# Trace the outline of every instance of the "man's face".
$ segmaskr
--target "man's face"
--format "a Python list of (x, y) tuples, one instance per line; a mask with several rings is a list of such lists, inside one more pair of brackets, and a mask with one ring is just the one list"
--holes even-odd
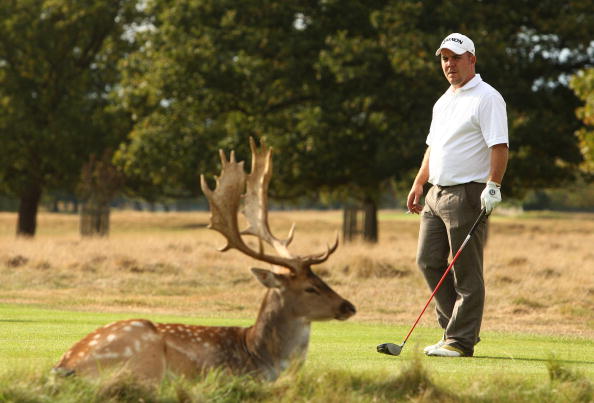
[(476, 57), (469, 52), (459, 55), (448, 49), (441, 49), (441, 65), (446, 78), (451, 85), (456, 89), (457, 89), (463, 86), (475, 76), (475, 69)]

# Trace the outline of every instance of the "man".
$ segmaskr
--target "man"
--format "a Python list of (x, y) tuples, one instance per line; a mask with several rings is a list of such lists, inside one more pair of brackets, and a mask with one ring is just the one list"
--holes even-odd
[[(483, 207), (488, 215), (501, 201), (500, 188), (508, 161), (508, 136), (505, 103), (501, 95), (475, 72), (476, 57), (474, 43), (465, 35), (453, 33), (445, 37), (435, 54), (440, 57), (442, 69), (450, 87), (434, 105), (431, 126), (426, 142), (428, 146), (420, 168), (408, 196), (407, 205), (409, 211), (421, 215), (417, 262), (430, 288), (434, 289), (447, 268), (449, 253), (458, 250)], [(443, 338), (436, 344), (425, 348), (425, 353), (430, 356), (456, 357), (473, 355), (475, 345), (478, 341), (483, 312), (485, 293), (483, 277), (483, 253), (486, 231), (486, 218), (479, 225), (435, 296), (438, 323), (444, 330)], [(433, 185), (427, 193), (424, 206), (420, 205), (424, 186), (427, 181)]]

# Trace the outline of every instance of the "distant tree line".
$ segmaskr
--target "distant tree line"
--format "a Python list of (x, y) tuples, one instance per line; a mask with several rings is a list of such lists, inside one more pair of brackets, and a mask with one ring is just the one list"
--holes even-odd
[(368, 0), (337, 1), (265, 0), (254, 2), (239, 0), (15, 0), (0, 2), (0, 193), (18, 199), (17, 235), (34, 236), (37, 210), (43, 193), (56, 192), (77, 193), (86, 200), (96, 200), (83, 185), (90, 164), (112, 149), (108, 163), (113, 165), (114, 190), (149, 202), (198, 195), (198, 173), (217, 172), (217, 149), (235, 149), (241, 159), (248, 159), (248, 136), (275, 147), (272, 195), (275, 200), (288, 202), (305, 197), (352, 206), (367, 205), (374, 215), (381, 197), (388, 191), (406, 189), (421, 160), (434, 101), (448, 88), (434, 53), (444, 35), (460, 31), (471, 37), (477, 46), (477, 71), (504, 96), (507, 103), (511, 144), (511, 159), (504, 186), (505, 198), (523, 198), (530, 190), (565, 186), (579, 180), (588, 182), (594, 159), (592, 108), (594, 52), (594, 7), (591, 1), (517, 0), (390, 1)]

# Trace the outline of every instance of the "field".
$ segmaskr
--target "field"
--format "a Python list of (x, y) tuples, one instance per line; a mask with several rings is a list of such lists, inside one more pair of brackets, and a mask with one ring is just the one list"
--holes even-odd
[[(428, 359), (418, 351), (441, 337), (432, 312), (428, 311), (400, 357), (388, 357), (374, 353), (375, 345), (382, 342), (400, 343), (430, 294), (414, 264), (418, 218), (395, 211), (381, 211), (380, 216), (380, 242), (374, 246), (361, 243), (341, 244), (337, 252), (316, 271), (337, 291), (356, 305), (358, 314), (345, 323), (331, 322), (315, 324), (306, 368), (297, 375), (286, 376), (270, 387), (254, 386), (252, 392), (241, 389), (218, 396), (229, 384), (214, 375), (200, 384), (212, 392), (196, 394), (212, 401), (240, 396), (244, 400), (290, 400), (293, 393), (321, 401), (338, 381), (346, 391), (329, 400), (368, 401), (388, 396), (425, 400), (490, 399), (491, 395), (529, 401), (574, 397), (592, 399), (594, 372), (594, 250), (594, 215), (566, 214), (498, 215), (491, 218), (489, 239), (485, 257), (487, 300), (481, 343), (476, 347), (475, 358), (458, 360)], [(88, 332), (112, 319), (134, 317), (190, 323), (251, 324), (264, 291), (248, 271), (248, 267), (259, 264), (233, 250), (222, 254), (215, 249), (223, 244), (222, 237), (206, 228), (208, 213), (148, 213), (114, 212), (111, 235), (108, 239), (79, 239), (77, 216), (42, 213), (39, 218), (38, 235), (34, 240), (14, 239), (15, 214), (0, 214), (0, 390), (8, 388), (14, 393), (4, 395), (6, 400), (14, 399), (25, 384), (40, 385), (39, 397), (48, 392), (45, 373), (69, 345)], [(341, 212), (290, 211), (270, 213), (272, 231), (282, 237), (294, 221), (297, 225), (293, 251), (305, 254), (323, 250), (341, 226)], [(176, 390), (196, 391), (196, 384), (157, 393), (184, 401)], [(22, 383), (7, 387), (8, 379), (14, 379), (17, 372)], [(502, 384), (515, 395), (499, 395)], [(312, 381), (323, 391), (321, 395), (309, 385)]]

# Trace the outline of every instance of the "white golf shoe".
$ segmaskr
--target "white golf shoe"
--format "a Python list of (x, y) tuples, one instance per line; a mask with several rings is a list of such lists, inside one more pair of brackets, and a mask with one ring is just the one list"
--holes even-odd
[(460, 350), (452, 346), (448, 345), (442, 345), (442, 346), (432, 350), (431, 350), (425, 353), (429, 356), (446, 357), (460, 357), (464, 356), (463, 352)]
[(426, 355), (429, 351), (434, 350), (441, 347), (445, 344), (445, 340), (440, 340), (440, 341), (433, 345), (430, 345), (424, 348), (424, 352)]

